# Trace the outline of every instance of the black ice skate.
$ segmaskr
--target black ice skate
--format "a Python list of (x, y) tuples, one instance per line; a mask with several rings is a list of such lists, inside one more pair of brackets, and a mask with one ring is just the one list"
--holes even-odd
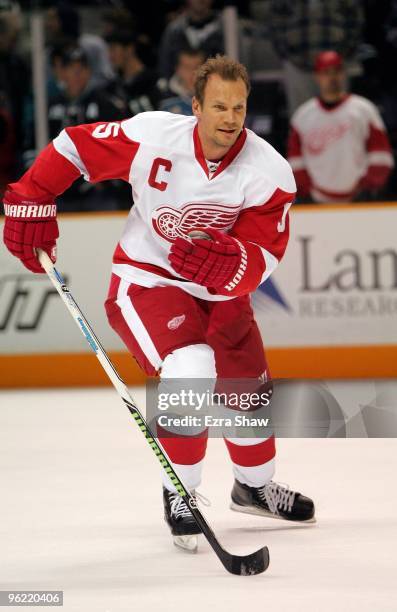
[[(198, 540), (197, 534), (201, 533), (201, 529), (197, 524), (192, 515), (189, 508), (183, 498), (178, 493), (169, 491), (163, 486), (164, 517), (171, 530), (173, 537), (174, 544), (179, 547), (190, 552), (197, 552)], [(193, 491), (192, 496), (196, 497)]]
[(265, 485), (258, 488), (250, 487), (235, 480), (234, 486), (231, 494), (232, 502), (230, 506), (232, 510), (245, 513), (302, 522), (315, 522), (314, 514), (315, 510), (313, 501), (299, 493), (291, 490), (287, 487), (272, 481)]

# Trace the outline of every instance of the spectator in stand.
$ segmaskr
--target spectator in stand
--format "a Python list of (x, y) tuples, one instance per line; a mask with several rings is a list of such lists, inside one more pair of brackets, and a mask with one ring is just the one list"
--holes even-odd
[(114, 86), (119, 85), (123, 91), (126, 99), (130, 115), (134, 116), (140, 112), (157, 110), (160, 96), (157, 86), (157, 76), (155, 72), (147, 67), (142, 59), (141, 50), (141, 42), (135, 33), (128, 31), (119, 31), (114, 33), (107, 37), (107, 41), (109, 48), (109, 52), (112, 65), (119, 77), (118, 83), (114, 82)]
[(345, 72), (341, 55), (332, 50), (318, 54), (315, 63), (315, 75), (321, 94), (305, 102), (292, 116), (288, 147), (288, 158), (294, 173), (300, 198), (306, 198), (310, 195), (315, 202), (340, 201), (351, 201), (366, 192), (376, 195), (385, 184), (394, 165), (389, 142), (382, 119), (375, 105), (364, 97), (345, 93)]
[[(390, 12), (391, 0), (384, 0), (382, 3), (377, 0), (364, 0), (363, 4), (364, 16), (363, 39), (363, 45), (360, 50), (360, 55), (362, 60), (363, 74), (358, 81), (359, 93), (368, 97), (378, 105), (378, 101), (384, 113), (382, 95), (384, 89), (388, 89), (393, 80), (389, 78), (393, 71), (397, 61), (397, 48), (393, 49), (393, 47), (389, 44), (386, 29)], [(386, 117), (384, 117), (386, 125), (387, 125)], [(354, 87), (357, 88), (357, 82)]]
[(212, 10), (213, 0), (186, 0), (184, 14), (169, 23), (164, 32), (160, 43), (159, 56), (159, 73), (162, 78), (170, 79), (175, 71), (179, 52), (184, 48), (189, 47), (203, 51), (205, 57), (212, 56), (224, 52), (223, 30), (220, 16)]
[[(49, 139), (54, 139), (62, 129), (79, 124), (92, 123), (103, 121), (117, 121), (128, 117), (127, 109), (124, 100), (93, 85), (92, 75), (87, 56), (83, 50), (77, 47), (73, 49), (67, 48), (62, 56), (57, 55), (57, 74), (61, 81), (61, 93), (48, 101)], [(97, 210), (114, 210), (124, 207), (120, 204), (125, 200), (125, 192), (119, 181), (111, 181), (102, 185), (97, 185), (87, 182), (83, 179), (78, 179), (63, 195), (58, 201), (61, 211), (84, 210), (88, 211)], [(26, 159), (32, 160), (34, 151), (30, 151), (30, 155), (25, 155)]]
[(120, 31), (136, 31), (137, 27), (137, 22), (136, 17), (132, 14), (128, 8), (122, 7), (113, 7), (105, 10), (101, 16), (102, 26), (102, 36), (105, 40), (110, 36)]
[[(363, 61), (364, 73), (359, 82), (360, 93), (367, 96), (382, 110), (382, 114), (388, 133), (395, 158), (397, 154), (397, 80), (393, 77), (397, 63), (397, 0), (364, 0), (365, 20), (364, 39), (366, 56)], [(395, 168), (389, 181), (386, 195), (387, 199), (395, 199), (397, 191), (397, 172)]]
[(316, 86), (312, 76), (315, 58), (319, 52), (326, 50), (336, 50), (346, 59), (353, 58), (360, 42), (363, 23), (363, 10), (360, 2), (352, 0), (268, 0), (269, 35), (276, 52), (283, 61), (284, 79), (290, 117), (300, 105), (317, 92)]
[(3, 3), (0, 7), (0, 193), (2, 193), (9, 180), (14, 178), (18, 161), (18, 154), (22, 148), (23, 134), (23, 115), (25, 99), (30, 87), (30, 77), (28, 69), (23, 60), (16, 51), (16, 44), (20, 28), (19, 7), (14, 3)]
[(71, 4), (65, 1), (61, 1), (48, 9), (46, 15), (46, 39), (50, 52), (55, 47), (61, 46), (65, 49), (68, 45), (71, 48), (78, 46), (83, 49), (88, 59), (89, 64), (92, 76), (92, 81), (95, 86), (102, 86), (115, 77), (110, 62), (106, 45), (103, 39), (99, 36), (80, 32), (80, 17), (75, 7)]
[(397, 0), (391, 0), (390, 5), (390, 10), (386, 18), (384, 25), (384, 43), (380, 49), (379, 60), (379, 73), (382, 95), (381, 103), (384, 110), (384, 114), (386, 123), (393, 132), (395, 147), (397, 144), (397, 86), (396, 79), (392, 76), (396, 68), (397, 56)]
[(102, 35), (105, 40), (120, 32), (139, 32), (137, 38), (140, 58), (147, 68), (157, 69), (157, 47), (153, 40), (158, 41), (162, 33), (152, 38), (147, 31), (152, 32), (152, 27), (155, 22), (154, 13), (158, 20), (159, 5), (155, 8), (150, 4), (157, 0), (144, 0), (145, 10), (150, 14), (151, 9), (151, 16), (145, 20), (140, 19), (137, 13), (139, 7), (135, 4), (133, 14), (128, 8), (122, 7), (116, 7), (105, 10), (101, 17), (102, 23)]
[(181, 14), (181, 6), (184, 0), (146, 0), (143, 2), (112, 2), (113, 6), (104, 10), (101, 16), (102, 25), (101, 30), (102, 37), (105, 39), (115, 32), (122, 30), (130, 30), (139, 32), (139, 37), (145, 40), (153, 54), (154, 64), (145, 62), (148, 65), (155, 67), (157, 63), (158, 42), (167, 24), (173, 19)]
[(48, 111), (50, 139), (54, 138), (63, 128), (73, 125), (103, 121), (114, 121), (127, 117), (128, 113), (123, 99), (115, 96), (111, 96), (103, 89), (95, 86), (91, 77), (91, 70), (88, 58), (83, 49), (77, 47), (72, 50), (67, 49), (61, 57), (58, 73), (61, 79), (63, 91), (60, 95), (50, 100)]
[(174, 74), (168, 82), (159, 81), (159, 86), (163, 90), (162, 99), (159, 109), (165, 111), (186, 115), (192, 115), (192, 99), (194, 91), (194, 86), (197, 70), (205, 60), (204, 52), (197, 50), (186, 48), (179, 52), (176, 70)]

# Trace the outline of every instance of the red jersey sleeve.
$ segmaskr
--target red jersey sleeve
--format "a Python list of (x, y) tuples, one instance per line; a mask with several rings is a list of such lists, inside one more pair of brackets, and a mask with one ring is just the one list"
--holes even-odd
[(64, 192), (81, 174), (76, 167), (56, 151), (56, 150), (51, 142), (38, 156), (33, 164), (29, 169), (17, 182), (9, 184), (7, 188), (10, 192), (15, 192), (22, 196), (33, 200), (37, 198), (47, 197), (52, 198)]
[(284, 254), (289, 238), (289, 216), (288, 211), (295, 197), (295, 192), (287, 192), (277, 188), (271, 197), (262, 205), (252, 206), (243, 210), (229, 234), (243, 243), (247, 257), (247, 268), (242, 279), (228, 295), (242, 295), (253, 292), (263, 281), (267, 279), (277, 266)]
[(64, 129), (53, 143), (58, 152), (75, 165), (87, 180), (93, 183), (110, 179), (121, 179), (128, 181), (132, 162), (139, 148), (139, 143), (130, 139), (125, 135), (120, 122), (85, 124)]
[(364, 187), (377, 190), (384, 186), (394, 165), (393, 157), (389, 140), (385, 129), (382, 124), (374, 125), (374, 123), (370, 123), (368, 137), (366, 142), (366, 146), (368, 161), (368, 166), (366, 175), (363, 181)]
[(38, 156), (32, 166), (21, 178), (18, 182), (10, 184), (8, 188), (24, 196), (33, 198), (51, 195), (55, 196), (64, 192), (79, 176), (83, 175), (87, 181), (94, 182), (110, 179), (122, 179), (128, 181), (132, 162), (139, 148), (139, 143), (128, 138), (123, 131), (120, 122), (102, 123), (84, 124), (64, 129)]

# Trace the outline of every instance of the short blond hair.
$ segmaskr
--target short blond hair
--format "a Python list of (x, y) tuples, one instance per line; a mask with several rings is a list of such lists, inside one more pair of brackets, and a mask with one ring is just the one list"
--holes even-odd
[(231, 81), (236, 81), (240, 79), (245, 83), (247, 90), (247, 97), (251, 88), (250, 81), (247, 70), (244, 65), (224, 55), (217, 54), (216, 57), (207, 59), (199, 68), (196, 75), (194, 90), (194, 95), (201, 105), (203, 104), (205, 87), (210, 76), (216, 74), (224, 80)]

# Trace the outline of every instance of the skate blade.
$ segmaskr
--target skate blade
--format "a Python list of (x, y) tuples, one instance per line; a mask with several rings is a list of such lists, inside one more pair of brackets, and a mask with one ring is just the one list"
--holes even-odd
[(254, 506), (241, 506), (231, 501), (230, 508), (231, 510), (242, 513), (270, 518), (292, 522), (302, 524), (316, 523), (316, 519), (315, 516), (309, 519), (302, 521), (285, 519), (284, 517), (277, 515), (265, 510), (262, 510)]
[(198, 536), (194, 534), (189, 535), (180, 536), (173, 536), (173, 542), (175, 546), (182, 549), (187, 552), (192, 553), (196, 553), (198, 549)]

